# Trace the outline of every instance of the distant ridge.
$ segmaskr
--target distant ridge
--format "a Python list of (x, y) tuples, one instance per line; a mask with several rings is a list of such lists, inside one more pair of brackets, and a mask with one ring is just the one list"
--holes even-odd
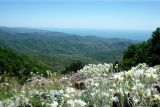
[(38, 33), (42, 34), (49, 33), (60, 33), (64, 35), (67, 35), (67, 33), (52, 31), (39, 29), (26, 27), (8, 27), (0, 26), (0, 31), (2, 31), (10, 33)]
[(55, 32), (43, 30), (32, 29), (18, 28), (14, 28), (0, 27), (0, 45), (2, 45), (18, 51), (22, 52), (30, 57), (35, 59), (42, 63), (43, 63), (57, 70), (64, 69), (65, 66), (69, 65), (72, 61), (79, 60), (80, 60), (87, 63), (97, 63), (101, 62), (102, 63), (106, 62), (107, 63), (116, 61), (122, 59), (122, 55), (124, 50), (131, 44), (135, 43), (139, 43), (136, 41), (120, 38), (105, 38), (93, 36), (85, 36), (73, 35), (61, 32)]

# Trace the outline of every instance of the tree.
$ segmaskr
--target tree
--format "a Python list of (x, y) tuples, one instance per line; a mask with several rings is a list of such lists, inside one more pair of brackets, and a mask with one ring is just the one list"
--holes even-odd
[(150, 55), (151, 60), (152, 64), (151, 62), (151, 66), (153, 66), (157, 64), (160, 64), (160, 28), (157, 28), (156, 31), (153, 32), (152, 37), (149, 41), (151, 44), (151, 57)]
[(145, 63), (149, 65), (149, 66), (153, 66), (159, 64), (160, 64), (160, 28), (157, 28), (156, 31), (153, 32), (152, 36), (153, 37), (148, 40), (148, 41), (137, 44), (130, 45), (124, 53), (122, 62), (120, 62), (120, 66), (125, 69), (128, 69), (132, 67), (133, 66), (137, 65), (139, 63)]

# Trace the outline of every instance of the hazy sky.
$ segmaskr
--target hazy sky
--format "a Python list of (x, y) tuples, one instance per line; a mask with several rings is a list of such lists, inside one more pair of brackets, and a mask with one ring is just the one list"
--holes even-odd
[(42, 27), (67, 28), (78, 28), (101, 29), (125, 29), (134, 30), (155, 30), (156, 27), (160, 26), (160, 1), (148, 0), (136, 0), (138, 1), (132, 0), (120, 0), (122, 1), (115, 0), (111, 1), (111, 0), (76, 0), (58, 0), (60, 1), (52, 0), (0, 0), (0, 25), (2, 26), (21, 27), (38, 27), (38, 28)]

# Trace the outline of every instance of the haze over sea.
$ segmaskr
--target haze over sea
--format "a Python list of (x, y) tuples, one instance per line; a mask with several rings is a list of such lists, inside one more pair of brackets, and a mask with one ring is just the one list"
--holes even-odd
[(82, 29), (78, 28), (80, 29), (76, 28), (42, 28), (40, 29), (44, 29), (52, 31), (56, 31), (63, 32), (75, 35), (86, 36), (95, 36), (107, 38), (122, 38), (126, 39), (137, 40), (144, 41), (150, 38), (152, 33), (152, 31), (146, 30), (147, 31), (143, 30), (117, 30), (113, 29), (115, 30), (103, 29)]

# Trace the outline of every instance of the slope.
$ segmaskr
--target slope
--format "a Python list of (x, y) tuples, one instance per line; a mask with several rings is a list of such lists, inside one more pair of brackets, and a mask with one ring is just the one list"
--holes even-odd
[(26, 80), (30, 75), (31, 72), (36, 73), (42, 74), (46, 75), (46, 70), (50, 69), (49, 68), (30, 59), (26, 56), (23, 54), (10, 49), (2, 46), (0, 46), (0, 73), (1, 75), (12, 76), (18, 77), (19, 80), (22, 81)]
[[(60, 32), (53, 32), (47, 31), (42, 33), (42, 32), (33, 29), (32, 31), (36, 31), (34, 32), (30, 32), (28, 31), (23, 33), (18, 30), (11, 28), (0, 29), (0, 44), (9, 47), (13, 49), (24, 53), (38, 61), (44, 63), (57, 70), (63, 69), (68, 65), (75, 60), (80, 60), (87, 63), (91, 63), (108, 62), (106, 63), (113, 62), (119, 60), (121, 60), (123, 52), (130, 44), (137, 42), (138, 41), (126, 40), (128, 39), (112, 38), (113, 39), (106, 38), (102, 38), (94, 36), (85, 36), (73, 35)], [(23, 27), (23, 31), (25, 31), (24, 29)]]

